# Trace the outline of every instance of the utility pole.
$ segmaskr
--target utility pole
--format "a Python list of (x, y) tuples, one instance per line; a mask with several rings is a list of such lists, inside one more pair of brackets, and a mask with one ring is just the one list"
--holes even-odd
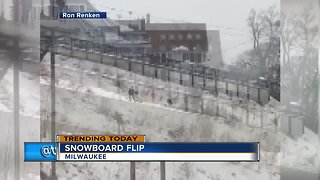
[(0, 20), (3, 20), (4, 18), (4, 1), (6, 0), (1, 0), (1, 8), (0, 12), (1, 10), (0, 16)]
[[(55, 114), (56, 116), (55, 107), (55, 49), (56, 51), (55, 44), (55, 31), (53, 28), (51, 31), (51, 54), (50, 59), (51, 79), (50, 85), (51, 93), (51, 141), (54, 142), (55, 142), (55, 138), (56, 134), (55, 129), (56, 131), (55, 124)], [(51, 179), (55, 180), (58, 179), (56, 173), (56, 162), (53, 161), (51, 164)], [(56, 18), (55, 7), (55, 0), (52, 0), (50, 1), (51, 5), (51, 19), (53, 22)]]
[[(14, 111), (14, 116), (13, 114), (14, 122), (14, 178), (15, 180), (19, 180), (20, 178), (20, 116), (19, 118), (20, 112), (20, 106), (19, 77), (20, 66), (19, 45), (19, 40), (16, 36), (14, 39), (13, 46), (13, 68), (13, 81)], [(19, 0), (14, 0), (13, 3), (14, 7), (13, 8), (14, 13), (13, 14), (14, 25), (18, 25), (19, 21)]]

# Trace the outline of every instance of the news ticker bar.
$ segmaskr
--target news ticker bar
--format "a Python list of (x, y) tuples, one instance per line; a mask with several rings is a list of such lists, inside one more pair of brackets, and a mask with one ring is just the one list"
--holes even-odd
[(153, 143), (120, 143), (100, 142), (96, 143), (84, 142), (68, 142), (46, 143), (42, 142), (37, 143), (33, 142), (26, 142), (24, 145), (25, 161), (92, 161), (159, 161), (233, 161), (259, 161), (259, 143), (255, 142), (251, 143)]
[(107, 17), (107, 12), (60, 12), (59, 17), (61, 19), (106, 19)]

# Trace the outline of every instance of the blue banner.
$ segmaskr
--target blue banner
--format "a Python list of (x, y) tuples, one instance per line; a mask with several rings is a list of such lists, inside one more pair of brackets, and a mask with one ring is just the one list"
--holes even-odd
[(59, 152), (64, 153), (71, 153), (75, 152), (79, 153), (102, 152), (110, 153), (114, 152), (139, 153), (139, 152), (144, 153), (257, 153), (258, 149), (258, 143), (59, 143)]
[(60, 12), (59, 17), (61, 19), (106, 19), (107, 17), (107, 12)]
[(57, 152), (56, 151), (56, 143), (41, 142), (37, 143), (31, 142), (27, 142), (25, 143), (24, 144), (24, 160), (27, 161), (55, 161)]

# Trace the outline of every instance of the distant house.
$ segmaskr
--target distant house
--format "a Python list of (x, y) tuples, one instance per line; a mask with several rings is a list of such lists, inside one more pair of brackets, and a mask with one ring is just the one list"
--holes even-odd
[(166, 58), (174, 58), (175, 60), (184, 61), (196, 62), (201, 63), (207, 61), (208, 43), (207, 32), (206, 28), (206, 24), (202, 23), (146, 23), (146, 30), (150, 40), (152, 52), (155, 56), (161, 56), (161, 61)]
[(151, 47), (150, 44), (147, 34), (145, 30), (145, 20), (143, 19), (138, 19), (136, 20), (118, 20), (114, 21), (118, 24), (118, 35), (119, 39), (116, 41), (114, 41), (112, 45), (116, 48), (117, 53), (127, 56), (135, 58), (139, 57), (143, 57)]

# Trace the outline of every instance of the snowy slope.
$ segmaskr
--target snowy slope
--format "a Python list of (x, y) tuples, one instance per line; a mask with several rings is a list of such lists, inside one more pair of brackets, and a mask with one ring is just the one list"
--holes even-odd
[[(257, 127), (248, 126), (242, 122), (233, 121), (229, 121), (222, 117), (210, 116), (202, 115), (164, 106), (161, 101), (157, 101), (156, 104), (150, 101), (146, 101), (134, 103), (129, 101), (125, 89), (121, 94), (117, 94), (118, 90), (114, 85), (112, 80), (104, 79), (97, 75), (97, 70), (91, 71), (90, 65), (81, 67), (86, 67), (85, 73), (81, 73), (75, 66), (80, 62), (64, 60), (63, 68), (57, 65), (57, 74), (58, 80), (56, 86), (57, 100), (56, 98), (57, 124), (58, 132), (78, 134), (81, 133), (97, 133), (145, 134), (148, 141), (222, 141), (260, 141), (265, 143), (262, 146), (262, 159), (260, 163), (173, 163), (167, 163), (167, 179), (258, 179), (279, 179), (279, 162), (276, 160), (279, 153), (271, 151), (277, 148), (278, 143), (276, 134)], [(70, 179), (102, 179), (102, 177), (107, 177), (107, 179), (129, 179), (129, 163), (58, 163), (58, 173), (61, 178)], [(159, 163), (137, 163), (137, 179), (159, 179)], [(49, 77), (43, 76), (41, 80), (43, 93), (42, 104), (50, 104), (47, 97), (49, 92)], [(124, 123), (122, 127), (114, 116), (116, 112), (122, 115)], [(45, 163), (43, 169), (48, 172), (49, 165)], [(159, 86), (164, 85), (160, 82), (157, 82)], [(82, 80), (77, 78), (82, 76)], [(51, 108), (49, 106), (41, 108)]]
[[(148, 78), (130, 73), (126, 71), (86, 61), (58, 56), (57, 65), (57, 75), (59, 78), (58, 83), (60, 88), (66, 89), (87, 94), (87, 98), (92, 95), (107, 98), (112, 101), (112, 109), (119, 109), (114, 104), (120, 103), (114, 100), (128, 101), (127, 97), (127, 91), (126, 87), (133, 86), (138, 87), (141, 92), (149, 90), (153, 86), (159, 89), (155, 102), (152, 102), (151, 98), (147, 95), (143, 97), (143, 104), (160, 109), (180, 112), (178, 114), (185, 113), (181, 110), (175, 110), (164, 106), (165, 102), (160, 96), (166, 97), (168, 94), (168, 83), (159, 80)], [(225, 135), (220, 135), (220, 141), (233, 139), (246, 141), (251, 140), (246, 134), (245, 129), (255, 129), (260, 132), (260, 136), (265, 138), (260, 142), (268, 142), (276, 145), (280, 145), (279, 141), (282, 136), (282, 142), (281, 155), (272, 153), (262, 152), (262, 157), (266, 157), (270, 160), (264, 163), (269, 165), (275, 169), (279, 168), (274, 164), (279, 164), (280, 158), (287, 160), (291, 159), (288, 163), (284, 161), (280, 164), (292, 167), (304, 170), (313, 171), (316, 169), (316, 164), (310, 164), (308, 168), (305, 164), (309, 162), (304, 157), (316, 157), (317, 147), (311, 143), (315, 144), (317, 136), (313, 134), (309, 135), (308, 139), (304, 139), (304, 143), (301, 144), (309, 145), (310, 150), (308, 155), (297, 160), (294, 153), (286, 153), (289, 148), (284, 148), (288, 146), (299, 146), (302, 150), (307, 146), (300, 146), (300, 143), (287, 137), (283, 133), (276, 138), (276, 134), (271, 132), (275, 129), (273, 125), (275, 119), (279, 116), (278, 107), (279, 105), (277, 101), (271, 99), (270, 103), (264, 107), (262, 107), (253, 102), (249, 102), (249, 104), (238, 104), (239, 100), (220, 95), (218, 98), (214, 97), (208, 97), (220, 103), (225, 110), (220, 112), (228, 115), (221, 118), (205, 116), (200, 116), (214, 119), (220, 119), (222, 124), (227, 124), (228, 128), (217, 128), (213, 131), (225, 133)], [(115, 85), (115, 80), (117, 75), (121, 76), (124, 83), (131, 84), (118, 89)], [(186, 88), (175, 84), (170, 84), (171, 89), (180, 92), (191, 91), (190, 88)], [(88, 117), (100, 121), (104, 118), (89, 111), (90, 116), (80, 115), (85, 119)], [(239, 127), (241, 133), (235, 133), (237, 137), (230, 137), (230, 131), (230, 127)], [(108, 129), (108, 126), (102, 126), (110, 132), (118, 131), (118, 127), (116, 123), (108, 123), (113, 127)], [(145, 131), (150, 128), (154, 128), (154, 126), (140, 128), (139, 130), (133, 131), (136, 128), (130, 128), (129, 132), (140, 132), (141, 128)], [(269, 151), (277, 151), (278, 147), (262, 146), (262, 147)], [(245, 117), (242, 108), (248, 106), (249, 114)], [(159, 136), (152, 132), (146, 136), (154, 138)], [(200, 136), (206, 136), (206, 133), (197, 136), (199, 141), (206, 139)], [(43, 76), (43, 84), (48, 83), (48, 77)], [(239, 121), (233, 121), (231, 115), (236, 115)], [(163, 140), (176, 141), (179, 139), (169, 139), (173, 137), (167, 137)], [(155, 111), (146, 110), (141, 113), (147, 112), (154, 115)], [(127, 103), (118, 107), (120, 109), (126, 107)], [(171, 118), (177, 120), (186, 118), (181, 116), (177, 118)], [(261, 122), (263, 122), (263, 128), (256, 128), (261, 126)], [(107, 104), (105, 100), (101, 100), (103, 104)], [(178, 105), (173, 108), (182, 109)], [(136, 112), (135, 108), (129, 112)], [(94, 132), (101, 132), (101, 130), (91, 131)], [(89, 123), (85, 125), (92, 128)], [(186, 138), (183, 141), (189, 140), (185, 134)], [(179, 132), (181, 128), (174, 130)], [(77, 126), (82, 125), (79, 122)], [(278, 160), (274, 161), (275, 157)], [(65, 117), (62, 119), (69, 119)], [(273, 136), (272, 138), (267, 138)]]

